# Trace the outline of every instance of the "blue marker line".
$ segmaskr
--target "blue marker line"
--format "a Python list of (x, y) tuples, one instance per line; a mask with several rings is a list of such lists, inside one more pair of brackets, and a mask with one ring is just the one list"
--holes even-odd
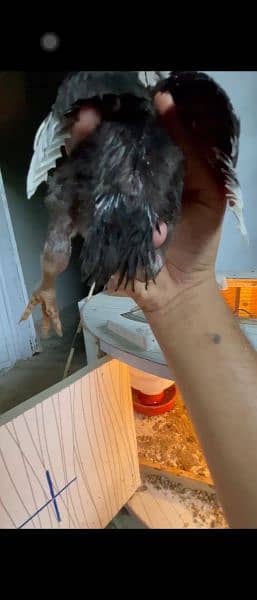
[(46, 470), (46, 476), (48, 483), (50, 492), (53, 502), (56, 514), (57, 521), (60, 522), (61, 522), (61, 518), (55, 495), (54, 493), (53, 484), (52, 480), (51, 479), (50, 474), (48, 470)]
[(19, 526), (18, 529), (20, 529), (23, 527), (36, 516), (46, 507), (68, 487), (78, 478), (76, 477), (66, 484), (56, 495), (55, 493), (54, 499), (52, 498), (48, 501), (41, 507), (30, 517)]

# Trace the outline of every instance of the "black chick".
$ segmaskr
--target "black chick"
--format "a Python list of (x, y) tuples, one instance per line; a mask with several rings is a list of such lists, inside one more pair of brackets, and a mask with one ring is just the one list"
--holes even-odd
[(243, 200), (240, 186), (235, 169), (238, 161), (240, 130), (240, 122), (229, 98), (225, 91), (209, 76), (205, 73), (196, 71), (172, 71), (169, 76), (159, 81), (155, 87), (155, 91), (170, 92), (175, 102), (178, 113), (186, 129), (190, 132), (199, 149), (214, 171), (216, 179), (225, 184), (228, 206), (236, 216), (242, 235), (247, 237), (243, 216)]
[[(98, 288), (104, 286), (112, 274), (120, 272), (119, 286), (123, 278), (127, 281), (139, 278), (146, 282), (155, 277), (163, 263), (163, 257), (160, 250), (154, 250), (152, 239), (153, 231), (160, 221), (166, 222), (171, 232), (179, 216), (183, 183), (183, 158), (181, 152), (161, 128), (153, 107), (153, 95), (158, 91), (171, 91), (182, 119), (195, 136), (216, 174), (223, 181), (227, 188), (229, 204), (237, 214), (243, 231), (242, 210), (242, 200), (235, 170), (240, 129), (238, 120), (226, 94), (214, 81), (203, 73), (193, 72), (172, 72), (168, 78), (163, 79), (153, 88), (142, 83), (138, 72), (78, 72), (69, 76), (61, 86), (52, 111), (40, 128), (35, 140), (35, 151), (28, 178), (28, 195), (32, 195), (41, 181), (46, 180), (48, 171), (55, 166), (70, 127), (80, 107), (89, 103), (101, 114), (101, 120), (96, 129), (55, 171), (49, 180), (46, 201), (49, 213), (49, 228), (43, 256), (43, 280), (22, 318), (27, 318), (36, 302), (41, 302), (44, 308), (46, 285), (68, 265), (71, 249), (71, 237), (77, 233), (83, 235), (82, 275), (89, 284), (95, 282)], [(50, 314), (56, 314), (56, 308), (50, 305)]]
[[(68, 128), (76, 117), (76, 113), (82, 105), (91, 105), (101, 114), (101, 120), (95, 131), (58, 167), (49, 179), (46, 200), (49, 216), (49, 227), (42, 260), (43, 280), (22, 317), (27, 318), (36, 303), (40, 301), (44, 307), (46, 287), (54, 283), (54, 277), (67, 267), (71, 251), (71, 237), (79, 232), (85, 239), (82, 254), (82, 275), (88, 284), (96, 283), (97, 288), (105, 286), (111, 275), (118, 271), (121, 279), (133, 280), (138, 277), (146, 282), (155, 276), (163, 264), (160, 253), (154, 249), (152, 239), (154, 229), (161, 220), (174, 226), (180, 212), (183, 183), (182, 154), (159, 124), (153, 106), (151, 88), (144, 86), (136, 72), (82, 72), (69, 76), (60, 89), (52, 112), (40, 129), (36, 137), (35, 150), (28, 178), (28, 196), (33, 193), (60, 156), (59, 148), (67, 136)], [(50, 315), (57, 319), (57, 308), (50, 303)], [(60, 334), (60, 323), (55, 327)], [(49, 327), (45, 316), (45, 328)], [(53, 289), (50, 296), (54, 298)]]
[(127, 97), (116, 113), (105, 114), (104, 118), (93, 134), (75, 150), (50, 180), (46, 202), (52, 224), (66, 213), (72, 215), (74, 230), (83, 236), (84, 242), (82, 253), (82, 278), (90, 285), (95, 282), (97, 287), (105, 286), (112, 274), (119, 272), (120, 276), (119, 285), (125, 276), (127, 282), (137, 277), (146, 281), (154, 278), (162, 265), (159, 254), (154, 249), (152, 240), (154, 228), (162, 221), (174, 226), (180, 213), (183, 182), (182, 165), (182, 154), (158, 124), (151, 104)]

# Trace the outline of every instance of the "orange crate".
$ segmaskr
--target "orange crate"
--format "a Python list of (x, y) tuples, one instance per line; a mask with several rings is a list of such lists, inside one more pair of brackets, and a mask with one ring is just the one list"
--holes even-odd
[(241, 318), (257, 318), (257, 279), (227, 279), (228, 289), (224, 290), (220, 290), (223, 297), (228, 306), (230, 307), (234, 314)]

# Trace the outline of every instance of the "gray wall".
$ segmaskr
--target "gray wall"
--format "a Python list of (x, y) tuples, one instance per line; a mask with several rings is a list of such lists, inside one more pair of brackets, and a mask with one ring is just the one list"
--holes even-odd
[(243, 193), (245, 207), (244, 214), (250, 242), (249, 246), (238, 231), (235, 216), (228, 211), (225, 217), (222, 237), (217, 260), (217, 270), (223, 271), (247, 272), (255, 269), (257, 272), (257, 72), (238, 71), (230, 72), (213, 71), (209, 73), (228, 93), (241, 122), (241, 133), (239, 159), (237, 170)]

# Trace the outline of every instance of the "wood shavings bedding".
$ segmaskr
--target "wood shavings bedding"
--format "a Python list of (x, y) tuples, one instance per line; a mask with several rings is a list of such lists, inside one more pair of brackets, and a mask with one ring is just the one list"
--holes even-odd
[[(163, 476), (143, 473), (141, 490), (137, 494), (141, 495), (141, 501), (144, 506), (150, 508), (149, 499), (151, 495), (152, 506), (152, 510), (148, 511), (149, 516), (152, 521), (156, 520), (156, 526), (161, 527), (161, 520), (163, 528), (214, 529), (212, 528), (222, 529), (228, 527), (215, 493), (199, 490), (190, 489), (185, 487), (180, 483), (174, 482)], [(160, 518), (162, 512), (162, 520)]]
[(173, 410), (160, 416), (146, 417), (135, 413), (135, 420), (139, 458), (159, 463), (163, 465), (180, 469), (202, 477), (211, 477), (201, 448), (186, 409), (179, 394), (177, 394), (176, 404)]

